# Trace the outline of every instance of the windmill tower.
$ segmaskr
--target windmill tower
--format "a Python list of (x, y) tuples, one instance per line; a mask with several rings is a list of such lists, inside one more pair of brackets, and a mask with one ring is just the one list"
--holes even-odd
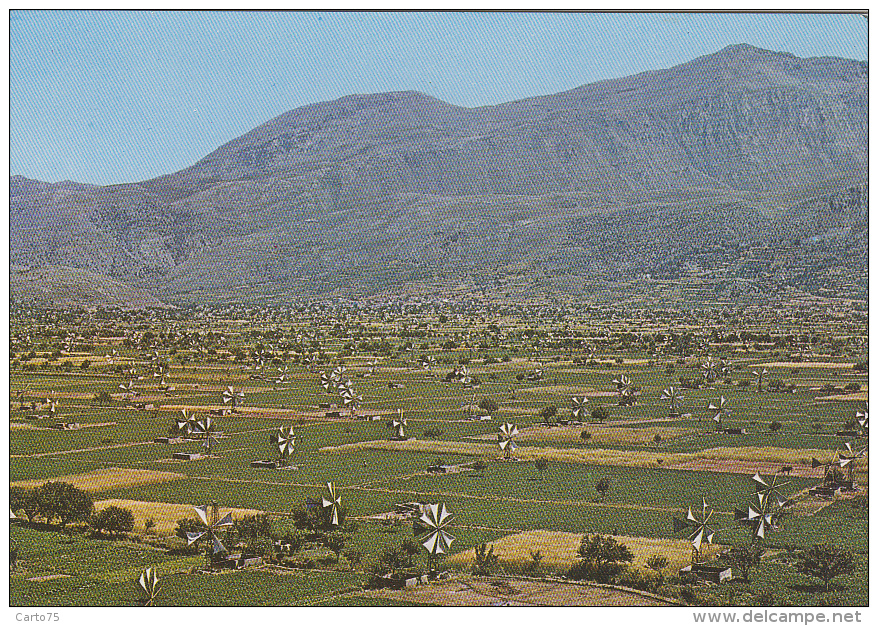
[(443, 503), (426, 505), (420, 518), (416, 520), (414, 529), (416, 536), (425, 532), (430, 533), (422, 543), (428, 554), (428, 571), (435, 576), (435, 561), (437, 556), (447, 552), (455, 538), (445, 531), (453, 518)]
[(214, 501), (211, 505), (198, 506), (194, 508), (198, 517), (206, 527), (204, 531), (187, 532), (187, 545), (192, 545), (204, 538), (208, 540), (210, 548), (208, 553), (211, 563), (219, 556), (228, 552), (219, 539), (218, 534), (222, 529), (231, 527), (233, 523), (231, 512), (220, 518), (219, 505)]
[(702, 506), (700, 514), (695, 514), (689, 505), (685, 519), (673, 518), (674, 531), (678, 533), (685, 533), (693, 548), (692, 564), (702, 562), (704, 543), (712, 544), (716, 531), (711, 525), (710, 521), (714, 514), (714, 510), (709, 508), (704, 497), (702, 497)]

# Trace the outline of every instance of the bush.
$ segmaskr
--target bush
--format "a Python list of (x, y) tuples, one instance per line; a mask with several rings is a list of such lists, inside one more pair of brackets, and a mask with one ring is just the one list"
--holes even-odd
[(49, 524), (56, 516), (64, 529), (69, 522), (87, 522), (94, 511), (93, 499), (90, 494), (67, 483), (61, 482), (48, 482), (36, 490), (39, 512)]
[(618, 543), (614, 538), (598, 535), (590, 536), (586, 535), (581, 542), (578, 552), (579, 560), (573, 565), (568, 573), (568, 577), (575, 580), (593, 580), (600, 583), (610, 583), (615, 581), (625, 569), (634, 559), (633, 555), (626, 545)]
[(782, 428), (782, 424), (778, 421), (774, 419), (769, 425), (770, 430), (773, 432), (777, 432)]
[(591, 416), (592, 420), (602, 423), (610, 417), (609, 411), (605, 406), (599, 406), (591, 411)]
[(610, 482), (608, 478), (604, 477), (599, 479), (595, 485), (596, 492), (597, 490), (601, 496), (602, 502), (606, 500), (606, 497), (610, 490)]
[(495, 413), (499, 408), (496, 402), (491, 398), (483, 398), (478, 402), (478, 407), (484, 410), (489, 414)]
[(426, 429), (423, 433), (423, 437), (433, 439), (438, 439), (444, 434), (444, 430), (434, 427)]
[(494, 549), (492, 544), (489, 550), (485, 543), (475, 547), (475, 561), (473, 570), (473, 574), (479, 576), (490, 576), (496, 574), (499, 569), (499, 565), (498, 556), (494, 554)]
[(113, 537), (133, 531), (135, 522), (133, 512), (129, 509), (112, 505), (104, 509), (93, 515), (90, 521), (90, 525), (97, 535), (107, 534)]
[(545, 421), (547, 421), (556, 416), (558, 412), (557, 406), (553, 405), (548, 405), (542, 409), (539, 414), (541, 418)]
[(583, 430), (580, 434), (580, 439), (584, 440), (582, 441), (587, 441), (591, 439), (593, 435), (589, 432), (585, 430)]
[(847, 391), (853, 392), (857, 392), (861, 390), (861, 386), (859, 383), (851, 382), (853, 383), (849, 383), (843, 388)]
[(810, 547), (801, 555), (796, 565), (796, 569), (802, 573), (820, 579), (824, 584), (824, 591), (828, 591), (831, 579), (841, 575), (852, 574), (855, 570), (854, 552), (826, 544), (818, 544)]

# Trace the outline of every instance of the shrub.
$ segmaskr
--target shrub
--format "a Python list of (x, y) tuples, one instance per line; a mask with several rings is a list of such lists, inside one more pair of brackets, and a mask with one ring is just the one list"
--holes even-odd
[(547, 421), (556, 416), (558, 411), (557, 406), (553, 405), (548, 405), (542, 409), (539, 414), (541, 418), (545, 421)]
[(499, 408), (496, 402), (491, 398), (483, 398), (478, 402), (478, 407), (484, 410), (489, 414), (495, 413)]
[(589, 432), (585, 430), (584, 430), (580, 433), (580, 437), (583, 441), (587, 441), (592, 438), (592, 434)]
[(608, 478), (604, 477), (598, 480), (595, 485), (596, 492), (597, 490), (601, 496), (601, 500), (605, 502), (606, 497), (610, 490), (610, 482)]
[(479, 576), (490, 576), (496, 574), (499, 568), (499, 562), (498, 557), (494, 552), (494, 548), (492, 544), (489, 548), (483, 543), (475, 548), (475, 561), (473, 569), (473, 574)]
[(93, 500), (90, 494), (67, 483), (61, 482), (48, 482), (36, 490), (36, 495), (38, 502), (39, 511), (46, 519), (49, 524), (57, 516), (63, 529), (69, 522), (87, 522), (94, 510)]
[(578, 551), (579, 560), (573, 565), (568, 573), (568, 577), (575, 580), (592, 580), (602, 583), (609, 583), (614, 581), (634, 559), (633, 555), (626, 545), (618, 543), (614, 538), (599, 535), (587, 536), (583, 538)]
[(730, 548), (725, 552), (721, 554), (720, 559), (731, 566), (737, 568), (741, 573), (746, 584), (750, 582), (750, 572), (758, 568), (765, 553), (765, 549), (758, 545), (753, 543), (740, 546), (734, 546)]
[(779, 421), (775, 420), (769, 424), (770, 431), (777, 432), (782, 428), (782, 424)]
[(599, 406), (592, 410), (591, 415), (592, 420), (602, 423), (610, 417), (609, 411), (605, 406)]
[(824, 591), (828, 591), (831, 579), (841, 575), (852, 574), (855, 570), (854, 552), (826, 544), (818, 544), (805, 550), (796, 565), (796, 569), (806, 575), (817, 578), (824, 583)]
[(135, 522), (133, 512), (129, 509), (112, 505), (104, 509), (93, 515), (90, 521), (90, 525), (96, 534), (101, 535), (105, 533), (111, 536), (116, 536), (133, 531)]
[(434, 427), (426, 429), (423, 433), (423, 437), (433, 439), (438, 439), (444, 434), (444, 430)]

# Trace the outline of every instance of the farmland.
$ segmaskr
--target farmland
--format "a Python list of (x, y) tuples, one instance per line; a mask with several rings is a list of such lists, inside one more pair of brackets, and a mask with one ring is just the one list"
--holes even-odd
[[(136, 579), (149, 566), (163, 579), (158, 605), (442, 604), (448, 594), (364, 591), (385, 564), (382, 554), (413, 544), (419, 548), (399, 570), (422, 573), (437, 565), (458, 581), (473, 576), (477, 546), (494, 546), (500, 560), (490, 575), (566, 576), (584, 536), (612, 536), (636, 553), (621, 586), (643, 585), (671, 603), (759, 604), (770, 587), (774, 603), (819, 603), (824, 595), (806, 592), (811, 580), (793, 567), (796, 553), (825, 542), (853, 551), (857, 569), (834, 580), (827, 597), (844, 606), (866, 603), (868, 458), (865, 452), (843, 471), (857, 486), (822, 500), (811, 494), (849, 441), (854, 452), (865, 447), (869, 431), (856, 416), (866, 411), (868, 388), (865, 316), (811, 306), (715, 312), (587, 310), (499, 304), (377, 304), (367, 309), (340, 304), (283, 308), (221, 306), (147, 311), (12, 308), (10, 360), (10, 487), (20, 494), (59, 481), (87, 493), (99, 513), (118, 507), (132, 511), (133, 528), (117, 535), (100, 535), (85, 518), (58, 526), (52, 516), (20, 508), (9, 533), (18, 558), (10, 583), (12, 605), (133, 605), (141, 602)], [(752, 526), (735, 520), (735, 509), (754, 503), (757, 473), (790, 503), (757, 541), (767, 553), (750, 583), (732, 582), (734, 593), (686, 581), (677, 573), (693, 556), (689, 537), (675, 529), (675, 519), (710, 508), (714, 542), (697, 556), (715, 563), (722, 551), (754, 541)], [(227, 528), (216, 535), (233, 553), (260, 550), (261, 565), (215, 574), (199, 543), (187, 547), (177, 522), (195, 517), (194, 507), (214, 503), (238, 523), (248, 516), (269, 519), (274, 547)], [(443, 504), (453, 516), (444, 531), (454, 537), (447, 554), (429, 558), (411, 519), (393, 511), (407, 503)], [(338, 531), (318, 529), (329, 482), (341, 497)], [(292, 428), (296, 441), (285, 456), (277, 443), (280, 429)], [(514, 447), (497, 446), (503, 423), (515, 424)], [(660, 577), (645, 563), (654, 554), (669, 559)], [(672, 386), (680, 400), (674, 408), (663, 398)], [(544, 560), (541, 568), (527, 565), (536, 550)], [(344, 548), (331, 549), (333, 533)], [(284, 540), (297, 546), (279, 553)]]

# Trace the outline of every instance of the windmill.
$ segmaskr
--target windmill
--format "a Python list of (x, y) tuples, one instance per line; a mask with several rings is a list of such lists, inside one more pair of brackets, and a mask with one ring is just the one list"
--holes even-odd
[(370, 377), (374, 376), (375, 371), (376, 367), (374, 362), (370, 361), (367, 365), (368, 367), (367, 371), (364, 375), (364, 377)]
[(175, 418), (173, 428), (174, 434), (184, 437), (188, 437), (195, 432), (197, 423), (195, 416), (186, 409), (181, 409), (181, 415)]
[(328, 524), (335, 526), (339, 526), (339, 512), (341, 508), (341, 496), (338, 492), (333, 482), (329, 482), (327, 485), (329, 496), (328, 500), (325, 496), (322, 501), (322, 506), (324, 509), (328, 509)]
[(243, 390), (236, 390), (230, 385), (223, 392), (223, 404), (229, 404), (230, 402), (232, 412), (236, 412), (236, 408), (239, 403), (243, 403), (244, 398), (244, 394)]
[(712, 419), (717, 423), (717, 431), (721, 431), (722, 429), (724, 418), (728, 416), (728, 411), (725, 407), (728, 400), (722, 395), (718, 403), (710, 402), (708, 406), (708, 410), (715, 413)]
[(108, 365), (113, 365), (118, 356), (118, 353), (114, 348), (110, 353), (105, 356), (106, 361)]
[(119, 384), (119, 388), (125, 392), (128, 397), (129, 401), (133, 399), (137, 394), (136, 390), (134, 388), (134, 381), (130, 379), (125, 383)]
[(207, 454), (211, 456), (212, 450), (212, 445), (217, 441), (216, 434), (216, 422), (207, 416), (196, 422), (196, 431), (195, 432), (203, 437), (204, 441), (203, 445), (207, 450)]
[(159, 577), (153, 568), (148, 568), (140, 575), (138, 582), (141, 589), (146, 597), (142, 599), (145, 601), (144, 606), (154, 606), (154, 603), (160, 591)]
[(275, 380), (275, 384), (286, 384), (286, 378), (288, 371), (287, 364), (282, 367), (277, 369), (278, 375)]
[(429, 355), (431, 356), (426, 356), (421, 359), (421, 364), (424, 369), (429, 372), (431, 371), (431, 367), (435, 365), (436, 361), (435, 356)]
[(764, 540), (766, 530), (777, 530), (779, 519), (783, 512), (783, 508), (788, 504), (788, 500), (779, 493), (779, 489), (791, 482), (777, 483), (778, 476), (776, 472), (769, 483), (757, 472), (752, 478), (761, 488), (752, 495), (756, 495), (756, 502), (748, 503), (748, 510), (734, 509), (735, 520), (750, 527), (752, 532), (752, 541)]
[(455, 538), (445, 531), (453, 518), (442, 502), (438, 504), (428, 504), (423, 508), (423, 512), (419, 519), (420, 525), (416, 522), (415, 531), (417, 535), (428, 531), (429, 535), (422, 543), (428, 554), (428, 570), (435, 571), (434, 563), (437, 555), (446, 553)]
[(691, 506), (688, 507), (687, 515), (685, 519), (673, 518), (674, 531), (678, 533), (685, 532), (693, 547), (693, 562), (698, 562), (703, 552), (703, 545), (705, 541), (709, 544), (712, 544), (716, 530), (710, 525), (710, 521), (714, 513), (713, 509), (708, 510), (709, 508), (704, 497), (702, 497), (702, 507), (700, 516), (694, 513)]
[(391, 427), (394, 431), (392, 438), (394, 440), (406, 440), (407, 438), (404, 430), (407, 424), (407, 421), (403, 414), (403, 410), (400, 408), (396, 417), (391, 422)]
[(51, 398), (46, 398), (45, 402), (48, 406), (48, 412), (50, 417), (54, 419), (56, 412), (57, 402), (54, 397), (49, 397)]
[(572, 416), (577, 420), (581, 421), (585, 417), (586, 413), (586, 409), (585, 405), (588, 403), (588, 399), (584, 396), (574, 396), (572, 399), (573, 408), (572, 411)]
[(160, 379), (158, 385), (159, 389), (166, 390), (167, 388), (166, 378), (168, 373), (167, 368), (163, 365), (159, 364), (155, 369), (152, 377)]
[(217, 537), (217, 532), (221, 529), (233, 526), (233, 520), (230, 512), (220, 519), (218, 503), (214, 502), (210, 505), (198, 506), (194, 508), (199, 518), (206, 527), (205, 530), (193, 532), (187, 532), (187, 545), (191, 545), (199, 541), (203, 536), (209, 539), (212, 551), (212, 555), (227, 553), (226, 549)]
[(705, 362), (701, 365), (702, 369), (702, 372), (706, 382), (711, 383), (715, 381), (717, 377), (717, 365), (715, 361), (708, 355)]
[(619, 402), (620, 406), (633, 405), (636, 401), (630, 379), (626, 374), (622, 374), (617, 378), (612, 381), (617, 385), (617, 389), (619, 394)]
[(854, 470), (856, 462), (866, 455), (867, 446), (865, 446), (859, 450), (855, 451), (849, 442), (844, 443), (846, 454), (839, 454), (839, 465), (843, 468), (846, 466), (848, 470), (848, 481), (850, 489), (855, 489), (855, 474)]
[(858, 411), (856, 414), (856, 419), (862, 430), (864, 435), (868, 435), (869, 422), (869, 418), (868, 407), (863, 411)]
[(757, 371), (755, 370), (750, 373), (756, 378), (757, 382), (757, 392), (762, 392), (762, 386), (765, 376), (769, 373), (767, 369), (763, 367), (761, 371)]
[(669, 402), (669, 417), (679, 417), (678, 409), (680, 400), (684, 399), (684, 397), (677, 388), (671, 386), (663, 390), (661, 397), (661, 399)]
[(505, 459), (510, 459), (517, 448), (514, 439), (518, 434), (518, 429), (513, 423), (506, 422), (500, 426), (500, 432), (498, 435), (498, 444), (500, 448), (505, 454)]
[(330, 376), (324, 372), (320, 372), (320, 377), (321, 385), (327, 393), (330, 393), (330, 388), (332, 385), (332, 380)]
[(292, 426), (287, 427), (280, 427), (277, 433), (271, 436), (271, 442), (276, 445), (281, 456), (281, 464), (287, 465), (290, 457), (295, 450), (296, 437)]

